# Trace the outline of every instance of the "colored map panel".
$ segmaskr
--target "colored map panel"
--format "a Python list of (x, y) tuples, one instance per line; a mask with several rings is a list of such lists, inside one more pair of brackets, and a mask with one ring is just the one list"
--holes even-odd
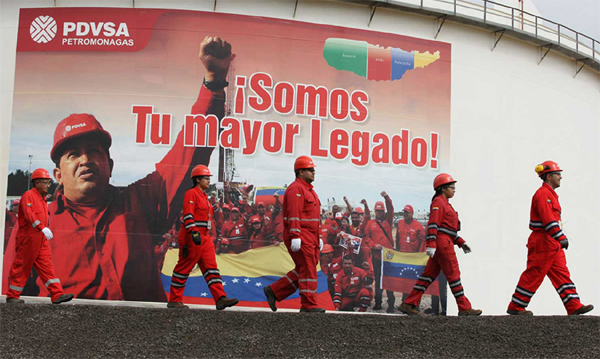
[(403, 50), (396, 48), (392, 48), (391, 71), (391, 80), (397, 80), (401, 79), (404, 74), (407, 70), (412, 70), (415, 68), (414, 64), (415, 60), (414, 52), (407, 52)]
[(359, 41), (336, 38), (330, 38), (326, 40), (323, 52), (323, 56), (329, 65), (339, 70), (344, 70), (353, 72), (358, 75), (363, 77), (367, 77), (367, 65), (368, 43), (364, 41)]
[(375, 45), (369, 44), (368, 49), (368, 80), (390, 80), (391, 73), (391, 69), (392, 53), (391, 48), (385, 48)]

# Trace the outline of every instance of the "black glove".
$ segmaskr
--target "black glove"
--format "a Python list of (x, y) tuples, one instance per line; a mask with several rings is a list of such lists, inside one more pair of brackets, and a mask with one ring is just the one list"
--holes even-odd
[(187, 245), (184, 245), (182, 248), (182, 255), (184, 258), (188, 257), (189, 253), (189, 251)]
[(471, 250), (469, 246), (466, 243), (462, 245), (462, 248), (465, 254), (471, 253)]
[(564, 239), (559, 242), (561, 246), (562, 249), (563, 247), (566, 251), (568, 249), (569, 243), (567, 238)]
[(192, 231), (191, 234), (192, 239), (195, 244), (197, 245), (201, 245), (201, 237), (200, 233), (196, 231)]

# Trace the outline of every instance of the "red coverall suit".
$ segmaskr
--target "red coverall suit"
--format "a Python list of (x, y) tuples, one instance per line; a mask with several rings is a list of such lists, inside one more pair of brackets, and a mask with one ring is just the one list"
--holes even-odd
[(583, 306), (580, 300), (566, 264), (565, 254), (559, 242), (568, 237), (562, 232), (561, 211), (557, 193), (545, 182), (533, 196), (532, 201), (529, 226), (532, 231), (528, 241), (527, 269), (522, 273), (508, 308), (510, 310), (524, 310), (541, 284), (545, 276), (548, 276), (563, 302), (568, 314), (572, 313)]
[[(156, 170), (144, 178), (122, 189), (111, 186), (103, 197), (107, 200), (96, 208), (80, 206), (66, 198), (61, 190), (56, 200), (49, 205), (50, 215), (54, 237), (50, 242), (56, 273), (62, 279), (65, 290), (74, 293), (78, 298), (115, 300), (166, 301), (165, 291), (159, 274), (156, 270), (156, 259), (153, 252), (152, 234), (164, 234), (171, 224), (178, 220), (183, 196), (187, 186), (183, 185), (185, 179), (189, 178), (192, 163), (208, 163), (213, 148), (184, 147), (183, 131), (181, 131), (171, 149), (156, 166)], [(224, 96), (214, 93), (202, 86), (197, 101), (192, 108), (192, 114), (214, 114), (221, 119), (224, 112)], [(46, 295), (44, 287), (40, 295)]]
[(9, 287), (6, 295), (7, 299), (14, 298), (19, 298), (31, 272), (32, 266), (36, 269), (41, 280), (51, 295), (51, 300), (54, 301), (64, 294), (60, 281), (55, 275), (50, 247), (46, 238), (41, 231), (49, 225), (49, 215), (47, 203), (36, 189), (31, 189), (23, 194), (18, 211), (18, 222), (16, 242), (16, 256), (12, 264), (9, 276)]
[[(213, 214), (213, 209), (204, 191), (198, 187), (194, 187), (186, 192), (184, 198), (182, 225), (178, 238), (180, 248), (178, 261), (173, 271), (171, 284), (169, 302), (182, 302), (182, 299), (189, 274), (197, 263), (201, 270), (215, 302), (220, 298), (227, 295), (224, 290), (220, 273), (217, 265), (214, 245), (209, 233)], [(196, 245), (193, 241), (191, 235), (192, 231), (196, 231), (200, 233), (201, 237), (201, 245)], [(184, 257), (184, 246), (187, 246), (188, 252), (187, 257)]]
[(460, 247), (466, 242), (457, 233), (460, 229), (460, 223), (457, 212), (453, 208), (445, 197), (441, 195), (434, 198), (431, 204), (430, 211), (430, 216), (427, 228), (426, 246), (432, 248), (437, 248), (434, 257), (429, 259), (425, 269), (416, 283), (413, 289), (405, 301), (405, 303), (418, 307), (422, 296), (428, 287), (438, 276), (441, 269), (447, 278), (449, 285), (457, 303), (460, 312), (471, 309), (472, 307), (470, 302), (464, 294), (464, 290), (460, 278), (460, 271), (454, 247), (454, 243)]
[(224, 223), (221, 232), (222, 237), (230, 239), (230, 247), (235, 253), (239, 253), (243, 252), (247, 250), (249, 245), (246, 227), (242, 218), (239, 218), (237, 221), (229, 220)]
[[(375, 219), (370, 219), (370, 211), (366, 209), (364, 221), (368, 221), (364, 231), (366, 240), (372, 247), (372, 262), (375, 275), (375, 307), (381, 307), (382, 299), (383, 290), (380, 281), (381, 277), (382, 261), (381, 256), (382, 250), (374, 248), (378, 244), (385, 248), (394, 249), (394, 243), (392, 235), (392, 231), (394, 212), (394, 207), (391, 199), (388, 195), (385, 199), (386, 211), (386, 217), (382, 222)], [(389, 308), (393, 308), (395, 303), (394, 291), (386, 291)]]
[[(286, 190), (284, 197), (283, 219), (284, 225), (283, 239), (296, 267), (270, 286), (278, 301), (282, 301), (299, 289), (302, 309), (308, 309), (317, 308), (317, 288), (318, 284), (317, 273), (317, 265), (319, 261), (319, 237), (320, 215), (320, 201), (311, 184), (297, 178)], [(290, 247), (293, 238), (301, 238), (301, 249), (297, 252), (293, 252)]]
[(404, 219), (400, 221), (399, 220), (396, 235), (397, 248), (402, 252), (408, 252), (412, 253), (417, 252), (425, 252), (426, 248), (425, 243), (425, 235), (423, 226), (417, 221), (413, 219), (411, 223), (408, 225)]
[(357, 267), (353, 267), (352, 273), (347, 274), (342, 270), (337, 276), (335, 284), (333, 304), (337, 310), (344, 311), (353, 311), (355, 307), (360, 307), (360, 311), (366, 311), (372, 300), (372, 292), (366, 287), (372, 284), (373, 278), (368, 275), (367, 272)]

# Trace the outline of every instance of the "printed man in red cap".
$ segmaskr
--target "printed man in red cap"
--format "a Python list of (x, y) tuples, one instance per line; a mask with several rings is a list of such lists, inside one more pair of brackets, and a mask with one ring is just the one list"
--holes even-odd
[(315, 164), (309, 156), (300, 156), (295, 161), (294, 168), (296, 179), (286, 190), (283, 203), (284, 230), (283, 235), (284, 242), (295, 264), (295, 268), (270, 286), (265, 286), (264, 291), (270, 307), (273, 311), (277, 310), (276, 301), (282, 301), (298, 290), (301, 298), (301, 307), (300, 312), (317, 313), (324, 313), (325, 309), (318, 307), (317, 298), (317, 288), (318, 284), (317, 271), (317, 266), (319, 259), (319, 253), (323, 246), (323, 242), (319, 238), (320, 214), (320, 201), (312, 186), (315, 176)]
[[(50, 205), (50, 219), (56, 236), (51, 245), (56, 273), (63, 281), (64, 288), (75, 293), (80, 298), (117, 300), (166, 301), (164, 286), (156, 269), (156, 259), (153, 252), (153, 236), (158, 242), (161, 235), (167, 231), (177, 219), (186, 189), (184, 179), (189, 176), (193, 163), (209, 163), (212, 147), (183, 147), (183, 131), (179, 133), (173, 146), (163, 159), (156, 165), (156, 170), (144, 178), (124, 188), (117, 188), (109, 184), (114, 164), (109, 151), (112, 141), (111, 136), (91, 114), (73, 114), (60, 122), (56, 128), (51, 156), (56, 165), (54, 176), (60, 184), (56, 200)], [(201, 42), (199, 58), (206, 69), (204, 81), (197, 100), (190, 111), (194, 114), (213, 114), (220, 118), (224, 115), (226, 77), (232, 57), (230, 44), (218, 38), (207, 37)]]
[(354, 311), (354, 307), (359, 307), (359, 312), (366, 312), (372, 300), (372, 296), (371, 285), (373, 280), (372, 273), (368, 274), (365, 270), (354, 266), (352, 255), (345, 255), (342, 260), (342, 266), (343, 270), (338, 274), (335, 282), (333, 303), (337, 311)]
[(234, 298), (227, 298), (216, 260), (215, 248), (209, 233), (213, 217), (213, 209), (205, 192), (210, 187), (210, 179), (212, 175), (207, 167), (203, 165), (196, 165), (191, 172), (191, 178), (194, 186), (185, 193), (183, 207), (182, 226), (178, 237), (180, 249), (178, 262), (173, 270), (168, 308), (181, 309), (188, 308), (183, 302), (183, 295), (189, 275), (196, 264), (199, 266), (215, 302), (217, 311), (237, 304), (238, 300)]
[(48, 243), (53, 237), (53, 232), (49, 227), (48, 208), (45, 198), (51, 183), (49, 172), (44, 169), (35, 169), (31, 175), (32, 189), (24, 193), (21, 199), (23, 204), (19, 206), (18, 227), (16, 241), (16, 255), (11, 268), (8, 280), (9, 285), (6, 297), (6, 303), (25, 303), (19, 298), (29, 277), (33, 266), (36, 270), (41, 280), (49, 292), (53, 304), (59, 304), (73, 300), (74, 294), (65, 294), (59, 278), (55, 275), (50, 247)]
[(10, 210), (6, 209), (5, 224), (4, 249), (5, 253), (13, 228), (17, 226), (18, 220), (18, 211), (20, 199), (14, 199), (11, 203)]
[(240, 211), (237, 207), (233, 207), (231, 211), (230, 220), (225, 222), (221, 231), (222, 238), (228, 238), (230, 243), (229, 244), (230, 249), (236, 253), (240, 253), (246, 251), (249, 245), (247, 231), (246, 226), (243, 219), (241, 218)]
[(562, 170), (555, 161), (546, 161), (535, 167), (535, 171), (543, 182), (532, 198), (529, 227), (532, 231), (528, 241), (527, 267), (520, 278), (507, 311), (511, 315), (533, 315), (532, 311), (526, 310), (531, 299), (547, 275), (561, 298), (568, 315), (582, 315), (594, 309), (593, 305), (583, 305), (580, 301), (575, 285), (571, 279), (567, 264), (564, 250), (568, 249), (569, 242), (562, 228), (561, 214), (562, 210), (555, 189), (561, 186)]
[(414, 220), (414, 208), (408, 204), (403, 207), (404, 218), (398, 222), (398, 226), (396, 234), (396, 247), (402, 252), (408, 252), (412, 253), (417, 252), (425, 252), (425, 234), (423, 226), (418, 221)]
[[(375, 305), (372, 310), (382, 310), (382, 298), (383, 290), (380, 283), (382, 263), (382, 249), (386, 248), (390, 249), (394, 249), (394, 241), (392, 236), (392, 232), (394, 213), (394, 207), (391, 199), (385, 191), (381, 191), (381, 195), (385, 200), (385, 204), (381, 201), (375, 202), (375, 219), (370, 219), (370, 211), (367, 203), (365, 199), (361, 200), (361, 204), (365, 206), (365, 215), (364, 220), (365, 226), (364, 232), (368, 242), (370, 241), (372, 248), (372, 261), (376, 283), (375, 288)], [(387, 312), (394, 313), (395, 296), (393, 291), (386, 291), (388, 307)]]

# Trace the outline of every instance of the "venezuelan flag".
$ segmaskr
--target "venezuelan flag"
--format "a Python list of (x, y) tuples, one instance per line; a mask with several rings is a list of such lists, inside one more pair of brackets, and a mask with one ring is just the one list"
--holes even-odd
[(257, 187), (254, 198), (254, 203), (264, 202), (267, 206), (275, 204), (275, 198), (272, 196), (277, 193), (281, 202), (283, 202), (285, 191), (286, 189), (282, 187)]
[[(427, 262), (429, 258), (426, 253), (422, 252), (418, 253), (409, 253), (401, 252), (389, 249), (384, 249), (382, 257), (382, 289), (389, 290), (396, 292), (407, 293), (411, 292), (416, 281), (424, 270)], [(436, 279), (428, 288), (425, 293), (432, 295), (439, 296), (439, 281)]]
[[(285, 246), (282, 242), (279, 246), (271, 246), (254, 249), (238, 254), (220, 254), (216, 256), (217, 264), (221, 274), (225, 291), (230, 298), (236, 298), (240, 300), (240, 306), (269, 308), (263, 290), (264, 286), (270, 285), (296, 266), (295, 265)], [(184, 293), (184, 302), (192, 304), (203, 304), (214, 305), (214, 301), (202, 274), (197, 265), (192, 271), (187, 281)], [(168, 296), (173, 270), (177, 262), (179, 253), (179, 249), (170, 249), (166, 254), (161, 276), (164, 289)], [(328, 310), (335, 310), (328, 290), (327, 279), (318, 266), (318, 286), (317, 290), (319, 305)], [(300, 309), (300, 297), (297, 291), (286, 300), (278, 303), (279, 308)]]

